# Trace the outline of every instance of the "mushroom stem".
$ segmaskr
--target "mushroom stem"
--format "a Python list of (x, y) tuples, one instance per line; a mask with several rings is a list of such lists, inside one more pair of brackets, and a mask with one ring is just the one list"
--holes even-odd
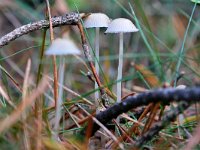
[[(61, 112), (62, 108), (61, 109), (62, 103), (63, 94), (63, 90), (62, 86), (59, 86), (59, 93), (57, 102), (56, 107), (55, 122), (54, 130), (55, 132), (55, 136), (54, 136), (56, 140), (58, 138), (59, 130), (59, 124), (61, 116)], [(59, 84), (62, 85), (64, 84), (64, 74), (65, 64), (65, 60), (63, 56), (61, 56), (60, 59), (59, 74)]]
[(119, 33), (119, 58), (118, 69), (117, 84), (117, 101), (118, 103), (121, 102), (121, 81), (120, 81), (122, 78), (122, 74), (123, 60), (123, 33)]
[[(96, 28), (95, 43), (95, 58), (96, 56), (95, 62), (95, 66), (98, 77), (99, 75), (99, 36), (100, 28), (98, 27)], [(95, 100), (97, 105), (98, 105), (98, 101), (97, 100), (99, 97), (99, 91), (96, 91), (95, 94)], [(95, 89), (99, 88), (98, 87), (98, 85), (95, 81)]]

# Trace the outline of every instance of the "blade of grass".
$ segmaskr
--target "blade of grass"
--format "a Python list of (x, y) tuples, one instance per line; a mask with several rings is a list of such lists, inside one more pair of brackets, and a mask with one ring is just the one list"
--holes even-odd
[[(31, 61), (29, 58), (27, 64), (26, 68), (24, 80), (23, 84), (22, 93), (22, 99), (25, 100), (25, 98), (27, 95), (29, 83), (28, 84), (29, 74), (30, 76)], [(23, 142), (24, 144), (25, 150), (30, 150), (30, 141), (27, 127), (26, 116), (26, 112), (24, 112), (22, 114), (23, 126), (23, 130), (24, 134), (23, 137)], [(25, 105), (26, 103), (24, 100), (23, 104)]]
[[(14, 53), (5, 57), (1, 58), (0, 57), (0, 61), (2, 61), (6, 59), (14, 56), (22, 53), (23, 52), (30, 50), (33, 48), (37, 48), (42, 46), (43, 45), (38, 45), (36, 46), (32, 46), (24, 49), (18, 50), (16, 50), (18, 51)], [(45, 46), (47, 46), (46, 44)]]
[[(2, 96), (4, 101), (4, 97), (5, 99), (8, 103), (10, 105), (14, 108), (17, 107), (15, 105), (10, 99), (8, 95), (4, 90), (1, 84), (0, 85), (0, 93)], [(5, 102), (1, 100), (0, 100), (3, 105), (5, 105)]]
[(0, 64), (0, 68), (6, 75), (6, 76), (10, 77), (9, 78), (19, 91), (21, 92), (22, 90), (20, 86), (14, 78), (7, 72), (5, 68), (3, 68)]
[[(185, 32), (183, 41), (181, 47), (180, 51), (179, 49), (177, 56), (178, 54), (178, 59), (175, 72), (175, 76), (174, 78), (176, 79), (178, 77), (181, 64), (182, 61), (184, 56), (185, 51), (184, 46), (185, 48), (185, 44), (189, 29), (192, 19), (194, 13), (197, 5), (197, 3), (195, 3), (193, 7), (192, 12), (190, 16), (190, 18)], [(174, 86), (175, 88), (177, 83), (177, 82), (175, 79)]]

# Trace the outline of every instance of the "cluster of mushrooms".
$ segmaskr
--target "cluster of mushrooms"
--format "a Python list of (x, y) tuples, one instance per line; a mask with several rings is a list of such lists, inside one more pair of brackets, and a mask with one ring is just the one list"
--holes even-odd
[[(107, 33), (119, 33), (119, 61), (118, 66), (117, 85), (117, 102), (121, 102), (121, 81), (122, 77), (123, 55), (123, 33), (133, 32), (137, 32), (138, 30), (135, 26), (129, 19), (123, 18), (119, 18), (112, 20), (106, 15), (102, 13), (93, 13), (84, 19), (84, 20), (83, 24), (85, 28), (95, 28), (96, 30), (95, 43), (95, 66), (97, 74), (99, 75), (99, 38), (100, 28), (106, 28), (108, 29), (104, 32)], [(54, 41), (47, 50), (45, 54), (48, 55), (58, 55), (62, 58), (60, 59), (59, 76), (59, 84), (63, 85), (64, 75), (64, 70), (65, 66), (64, 55), (79, 55), (80, 51), (78, 47), (76, 46), (74, 42), (69, 39), (63, 39), (59, 38), (54, 40)], [(57, 120), (61, 117), (61, 109), (62, 102), (63, 90), (62, 86), (59, 86), (59, 95), (56, 106), (56, 116)], [(96, 105), (98, 105), (97, 100), (98, 98), (99, 100), (99, 91), (95, 92), (95, 97)], [(59, 121), (54, 125), (54, 127), (56, 131), (59, 127)], [(98, 89), (98, 86), (96, 82), (95, 85), (95, 89)]]
[[(102, 13), (94, 13), (90, 15), (84, 20), (84, 27), (87, 28), (94, 28), (96, 29), (95, 48), (95, 54), (96, 56), (95, 67), (98, 75), (99, 73), (99, 36), (100, 28), (106, 28), (108, 29), (104, 32), (107, 33), (119, 33), (119, 61), (118, 66), (117, 85), (117, 102), (120, 102), (121, 100), (121, 83), (122, 75), (123, 57), (123, 33), (132, 32), (137, 32), (138, 30), (132, 22), (128, 19), (123, 18), (119, 18), (112, 20), (106, 15)], [(95, 94), (95, 99), (97, 99), (99, 98), (98, 91)], [(99, 88), (98, 87), (97, 83), (96, 85), (95, 83), (95, 89)]]

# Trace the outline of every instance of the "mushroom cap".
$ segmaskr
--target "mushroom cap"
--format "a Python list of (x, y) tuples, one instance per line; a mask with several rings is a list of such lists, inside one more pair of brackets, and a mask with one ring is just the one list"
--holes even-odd
[(118, 19), (114, 19), (109, 25), (106, 31), (104, 32), (107, 33), (122, 33), (131, 32), (135, 32), (139, 31), (135, 26), (129, 19), (123, 18), (116, 18)]
[(87, 17), (84, 21), (84, 27), (87, 28), (103, 27), (108, 27), (108, 25), (110, 22), (110, 20), (108, 16), (102, 13), (93, 13)]
[(200, 0), (190, 0), (195, 3), (200, 4)]
[(179, 85), (175, 88), (178, 89), (185, 89), (186, 87), (186, 85)]
[(79, 49), (75, 44), (73, 41), (59, 38), (55, 39), (46, 51), (45, 54), (48, 55), (76, 55), (80, 54), (80, 50)]

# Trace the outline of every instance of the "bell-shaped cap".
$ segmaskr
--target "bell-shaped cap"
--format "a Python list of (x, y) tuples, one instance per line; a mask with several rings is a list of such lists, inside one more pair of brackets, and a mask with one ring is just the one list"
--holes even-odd
[(186, 85), (179, 85), (175, 88), (178, 89), (185, 89), (186, 87)]
[(117, 18), (119, 19), (114, 19), (109, 25), (106, 31), (104, 32), (107, 33), (122, 33), (131, 32), (135, 32), (139, 31), (135, 26), (129, 19), (123, 18)]
[(103, 27), (108, 27), (108, 25), (110, 22), (110, 20), (108, 16), (102, 13), (92, 13), (92, 14), (85, 18), (84, 23), (84, 27), (87, 28)]
[(200, 0), (190, 0), (195, 3), (200, 4)]
[(56, 39), (55, 39), (46, 51), (45, 54), (48, 55), (79, 55), (81, 53), (79, 49), (75, 44), (73, 41), (59, 38), (58, 38)]

